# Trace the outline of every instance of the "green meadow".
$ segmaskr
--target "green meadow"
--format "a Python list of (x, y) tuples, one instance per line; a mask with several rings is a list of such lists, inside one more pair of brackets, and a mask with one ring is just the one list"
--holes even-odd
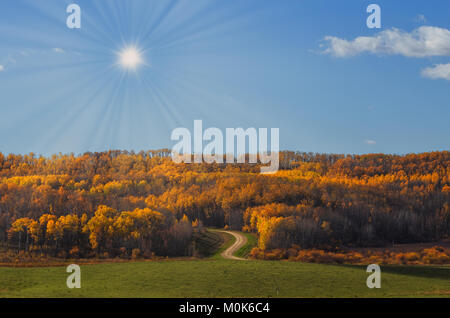
[(65, 267), (19, 268), (6, 267), (0, 268), (0, 297), (7, 297), (450, 297), (450, 267), (400, 266), (382, 266), (381, 289), (369, 289), (366, 285), (367, 274), (363, 266), (326, 265), (278, 261), (238, 261), (214, 259), (205, 260), (177, 260), (81, 265), (81, 289), (70, 289), (65, 286), (68, 275), (65, 271)]
[[(232, 238), (209, 232), (206, 236), (196, 240), (208, 257), (201, 259), (180, 259), (153, 261), (143, 261), (81, 265), (81, 289), (69, 289), (66, 285), (67, 274), (65, 266), (51, 267), (0, 267), (0, 297), (175, 297), (179, 298), (210, 297), (450, 297), (450, 267), (440, 266), (381, 266), (381, 289), (369, 289), (366, 285), (366, 280), (369, 274), (364, 266), (314, 264), (283, 261), (235, 261), (220, 258), (220, 252), (233, 243)], [(235, 253), (244, 257), (256, 242), (255, 237), (247, 237), (248, 243)]]

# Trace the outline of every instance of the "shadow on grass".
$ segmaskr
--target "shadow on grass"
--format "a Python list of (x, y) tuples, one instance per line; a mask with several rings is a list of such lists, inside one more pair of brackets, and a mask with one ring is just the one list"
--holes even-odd
[[(450, 284), (450, 267), (448, 266), (436, 267), (438, 266), (431, 266), (409, 265), (380, 265), (382, 273), (388, 273), (418, 277), (427, 278), (445, 279), (449, 280), (449, 286)], [(358, 268), (366, 271), (367, 266), (359, 265), (343, 264), (342, 266), (350, 268)]]

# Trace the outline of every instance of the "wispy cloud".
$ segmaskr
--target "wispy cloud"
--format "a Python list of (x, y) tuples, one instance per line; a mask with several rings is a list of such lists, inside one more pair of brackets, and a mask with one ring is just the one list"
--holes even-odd
[(365, 140), (364, 142), (369, 145), (375, 145), (376, 143), (376, 141), (372, 140), (368, 139), (370, 140)]
[(394, 28), (382, 31), (373, 36), (360, 36), (352, 40), (348, 40), (333, 36), (327, 36), (324, 38), (326, 47), (322, 52), (339, 58), (355, 56), (366, 52), (369, 53), (383, 55), (402, 55), (408, 57), (450, 56), (450, 30), (443, 28), (428, 26), (422, 26), (410, 32), (407, 32)]
[(432, 79), (444, 79), (450, 81), (450, 63), (448, 64), (438, 64), (432, 67), (425, 68), (422, 72), (422, 76)]
[(29, 58), (37, 54), (52, 54), (52, 52), (59, 54), (63, 54), (68, 53), (66, 54), (74, 53), (78, 55), (82, 55), (81, 54), (77, 52), (67, 51), (61, 48), (55, 47), (57, 48), (48, 48), (40, 50), (32, 49), (23, 49), (10, 54), (4, 59), (1, 62), (4, 64), (0, 64), (0, 72), (2, 72), (6, 70), (6, 68), (10, 66), (19, 62), (25, 58)]

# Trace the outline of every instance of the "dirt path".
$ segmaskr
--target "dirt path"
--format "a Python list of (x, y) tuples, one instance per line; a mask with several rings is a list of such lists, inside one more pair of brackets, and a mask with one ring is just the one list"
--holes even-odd
[(233, 244), (224, 251), (221, 254), (222, 257), (227, 259), (238, 260), (246, 260), (246, 259), (234, 256), (233, 254), (246, 244), (247, 240), (247, 238), (243, 235), (235, 232), (222, 230), (216, 230), (219, 232), (227, 233), (234, 236), (236, 240)]

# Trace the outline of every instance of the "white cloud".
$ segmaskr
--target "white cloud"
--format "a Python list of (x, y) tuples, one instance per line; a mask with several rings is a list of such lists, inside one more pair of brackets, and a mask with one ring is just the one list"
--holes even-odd
[(422, 76), (432, 79), (444, 79), (450, 81), (450, 63), (448, 64), (438, 64), (432, 67), (425, 68), (422, 72)]
[(401, 55), (408, 57), (450, 56), (450, 30), (443, 28), (428, 26), (422, 26), (409, 33), (395, 28), (382, 31), (373, 36), (362, 36), (358, 37), (353, 40), (347, 40), (332, 36), (327, 36), (323, 39), (326, 41), (326, 49), (322, 52), (338, 57), (348, 57), (357, 55), (366, 52), (374, 54)]
[(53, 51), (57, 53), (65, 53), (65, 51), (63, 49), (59, 48), (53, 48)]
[(5, 70), (5, 67), (2, 65), (0, 65), (0, 72)]
[(375, 145), (376, 143), (376, 141), (372, 140), (365, 140), (364, 142), (369, 145)]

